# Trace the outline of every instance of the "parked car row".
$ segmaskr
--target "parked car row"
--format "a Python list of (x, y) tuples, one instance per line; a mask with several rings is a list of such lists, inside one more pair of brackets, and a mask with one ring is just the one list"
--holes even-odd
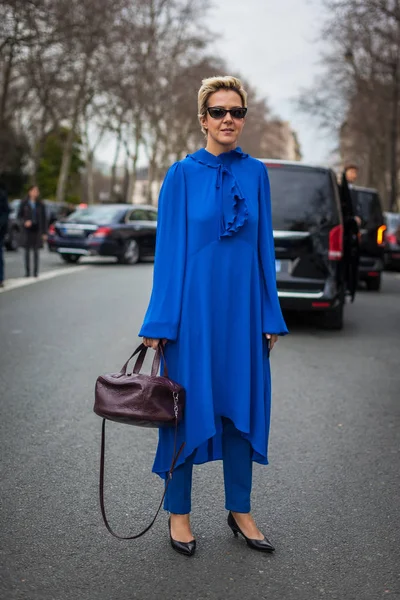
[[(275, 263), (279, 300), (284, 311), (304, 311), (318, 313), (325, 328), (340, 330), (343, 326), (344, 307), (347, 297), (354, 301), (358, 280), (364, 281), (370, 290), (380, 290), (381, 274), (385, 265), (400, 268), (400, 215), (391, 213), (383, 214), (378, 192), (373, 189), (348, 185), (345, 179), (339, 184), (335, 174), (330, 168), (309, 166), (302, 163), (277, 160), (260, 159), (268, 169), (271, 188), (273, 229), (276, 259)], [(157, 224), (157, 209), (147, 205), (112, 204), (83, 206), (72, 212), (67, 208), (46, 201), (46, 210), (52, 210), (48, 235), (48, 247), (51, 252), (57, 252), (66, 263), (75, 263), (85, 256), (115, 257), (119, 263), (134, 264), (145, 258), (154, 256)], [(13, 201), (8, 243), (13, 247), (18, 225), (16, 217), (20, 201)]]
[(388, 213), (385, 220), (378, 193), (375, 189), (348, 185), (344, 179), (339, 185), (335, 173), (329, 169), (305, 165), (301, 163), (266, 159), (262, 160), (268, 169), (271, 188), (273, 228), (276, 259), (276, 272), (278, 293), (283, 310), (318, 312), (325, 328), (332, 329), (342, 329), (346, 298), (354, 299), (358, 282), (365, 282), (368, 290), (380, 290), (381, 276), (385, 264), (400, 265), (400, 215)]

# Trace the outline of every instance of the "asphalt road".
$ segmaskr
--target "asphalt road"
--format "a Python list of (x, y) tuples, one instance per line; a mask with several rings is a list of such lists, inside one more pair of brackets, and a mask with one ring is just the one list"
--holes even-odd
[[(136, 337), (148, 299), (152, 273), (152, 265), (122, 266), (100, 262), (0, 294), (1, 383), (1, 570), (0, 597), (4, 600), (226, 600), (312, 600), (316, 599), (373, 600), (389, 597), (400, 598), (399, 526), (400, 276), (385, 274), (382, 293), (359, 292), (355, 304), (347, 306), (345, 331), (339, 333), (319, 331), (311, 322), (289, 320), (291, 335), (279, 342), (272, 355), (273, 385), (273, 412), (269, 467), (255, 466), (253, 511), (258, 523), (278, 549), (273, 556), (255, 553), (233, 537), (226, 524), (220, 463), (204, 465), (195, 469), (193, 524), (199, 547), (193, 560), (176, 555), (169, 545), (165, 512), (148, 535), (134, 542), (118, 542), (105, 531), (98, 508), (97, 485), (101, 420), (92, 412), (94, 382), (99, 373), (119, 369), (137, 342)], [(138, 531), (152, 515), (162, 490), (161, 482), (150, 474), (157, 432), (110, 423), (108, 430), (106, 501), (112, 525), (122, 533)]]

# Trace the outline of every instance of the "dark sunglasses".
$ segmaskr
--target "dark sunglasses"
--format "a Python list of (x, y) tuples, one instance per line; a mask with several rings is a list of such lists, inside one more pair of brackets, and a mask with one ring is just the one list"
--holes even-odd
[(228, 112), (233, 119), (244, 119), (247, 112), (247, 108), (241, 107), (234, 108), (229, 110), (221, 107), (207, 107), (207, 111), (213, 119), (221, 119), (225, 117)]

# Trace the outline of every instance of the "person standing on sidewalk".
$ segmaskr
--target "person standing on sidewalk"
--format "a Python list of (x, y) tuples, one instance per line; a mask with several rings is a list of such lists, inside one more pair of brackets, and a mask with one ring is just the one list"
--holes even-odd
[(4, 239), (7, 232), (10, 209), (8, 202), (8, 197), (6, 187), (0, 179), (0, 287), (4, 287), (4, 258), (3, 254), (4, 250)]
[(21, 222), (21, 234), (20, 245), (25, 248), (25, 276), (30, 277), (31, 271), (30, 267), (31, 265), (30, 256), (32, 250), (34, 259), (33, 272), (34, 277), (38, 277), (39, 271), (39, 251), (43, 246), (43, 242), (46, 238), (47, 226), (47, 221), (45, 207), (43, 203), (39, 198), (39, 188), (35, 185), (29, 188), (27, 197), (21, 203), (18, 213), (18, 218)]
[[(271, 393), (269, 355), (279, 336), (288, 333), (281, 311), (277, 293), (269, 179), (266, 166), (242, 151), (238, 144), (247, 111), (247, 95), (239, 79), (228, 76), (204, 79), (198, 95), (198, 115), (207, 146), (171, 166), (165, 178), (159, 200), (156, 252), (152, 295), (140, 334), (146, 346), (156, 349), (159, 343), (165, 343), (165, 354), (170, 376), (186, 389), (185, 415), (178, 429), (178, 443), (186, 442), (166, 494), (164, 507), (169, 513), (170, 542), (174, 550), (188, 556), (194, 555), (196, 544), (190, 527), (192, 465), (222, 459), (225, 485), (225, 506), (228, 511), (228, 524), (235, 536), (241, 534), (251, 549), (270, 553), (275, 549), (258, 528), (251, 514), (252, 463), (267, 464)], [(166, 479), (173, 453), (174, 430), (161, 427), (153, 471)]]

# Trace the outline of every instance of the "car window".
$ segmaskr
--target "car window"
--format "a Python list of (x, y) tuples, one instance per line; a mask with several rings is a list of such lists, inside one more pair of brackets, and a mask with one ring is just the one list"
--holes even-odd
[(144, 209), (134, 209), (129, 216), (129, 221), (143, 221), (154, 220), (150, 218), (151, 212)]
[(383, 222), (383, 217), (382, 210), (378, 194), (374, 191), (366, 190), (352, 189), (351, 191), (355, 214), (361, 218), (362, 224), (361, 226), (365, 228), (372, 227), (379, 227)]
[(158, 215), (157, 217), (157, 212), (152, 211), (148, 211), (148, 215), (147, 219), (151, 221), (157, 221)]
[(397, 231), (397, 230), (400, 226), (400, 214), (399, 214), (389, 213), (391, 214), (386, 214), (386, 222), (388, 229), (388, 233)]
[(120, 221), (126, 212), (126, 209), (121, 209), (120, 207), (108, 206), (89, 206), (89, 207), (78, 209), (72, 213), (66, 218), (66, 222), (84, 223), (88, 223), (102, 225)]
[(21, 200), (19, 199), (14, 199), (9, 203), (10, 205), (11, 210), (17, 212), (21, 203)]
[(277, 230), (298, 231), (306, 231), (317, 226), (336, 224), (339, 220), (339, 214), (334, 191), (332, 178), (328, 170), (315, 168), (277, 164), (266, 164), (270, 180), (273, 228)]

